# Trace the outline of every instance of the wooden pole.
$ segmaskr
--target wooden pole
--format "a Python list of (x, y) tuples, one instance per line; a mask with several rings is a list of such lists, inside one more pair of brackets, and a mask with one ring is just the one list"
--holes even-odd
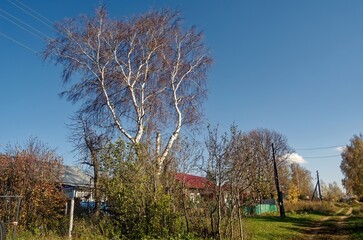
[(319, 173), (317, 170), (317, 183), (319, 198), (321, 202), (322, 200), (321, 188), (320, 185)]
[(275, 182), (278, 195), (278, 203), (280, 211), (280, 216), (281, 218), (285, 218), (286, 216), (283, 201), (283, 195), (281, 191), (280, 190), (278, 175), (277, 166), (275, 156), (275, 151), (274, 144), (272, 144), (272, 152), (273, 156), (274, 172)]
[(314, 189), (311, 201), (315, 200), (314, 199), (315, 193), (316, 193), (317, 185), (318, 184), (316, 184)]

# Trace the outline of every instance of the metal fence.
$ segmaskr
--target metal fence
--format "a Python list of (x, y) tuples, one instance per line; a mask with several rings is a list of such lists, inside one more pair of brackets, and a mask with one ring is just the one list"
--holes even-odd
[(16, 230), (18, 225), (19, 219), (19, 214), (22, 197), (20, 196), (0, 196), (0, 240), (5, 240), (6, 238), (6, 232), (7, 232), (11, 233), (11, 237), (16, 240)]

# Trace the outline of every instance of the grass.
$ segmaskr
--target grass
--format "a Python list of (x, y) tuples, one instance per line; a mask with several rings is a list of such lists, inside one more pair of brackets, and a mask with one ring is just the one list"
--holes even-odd
[(340, 207), (328, 202), (319, 202), (301, 201), (301, 202), (292, 204), (286, 201), (285, 209), (289, 212), (284, 220), (278, 216), (261, 216), (251, 217), (247, 219), (247, 224), (248, 239), (257, 239), (255, 240), (264, 239), (304, 239), (309, 230), (325, 217), (334, 214)]
[(353, 216), (349, 217), (346, 222), (345, 224), (345, 228), (350, 232), (351, 232), (352, 239), (363, 239), (363, 208), (358, 209), (353, 207)]
[[(250, 217), (245, 220), (243, 225), (246, 235), (246, 239), (260, 240), (267, 239), (296, 239), (303, 239), (303, 229), (312, 225), (316, 221), (324, 217), (323, 215), (309, 214), (288, 214), (286, 219), (282, 219), (276, 215)], [(62, 237), (56, 234), (51, 233), (46, 236), (36, 235), (26, 232), (18, 233), (18, 240), (41, 240), (45, 239), (54, 240), (61, 240), (68, 238), (64, 236)], [(73, 235), (73, 239), (106, 239), (99, 235), (92, 233), (90, 226), (88, 229), (88, 233), (85, 225), (81, 224), (81, 230), (79, 226), (78, 227)], [(194, 237), (189, 239), (195, 239)]]
[(251, 217), (247, 219), (247, 224), (246, 224), (248, 239), (260, 240), (269, 239), (304, 239), (304, 233), (306, 229), (312, 226), (323, 218), (325, 217), (325, 215), (313, 214), (309, 214), (287, 214), (287, 217), (283, 219), (278, 216), (269, 216)]
[(312, 213), (324, 215), (331, 215), (337, 212), (341, 207), (331, 202), (324, 201), (320, 202), (305, 201), (301, 201), (297, 203), (293, 203), (287, 202), (285, 204), (285, 208), (287, 212), (306, 213)]
[(290, 212), (284, 220), (277, 216), (263, 216), (251, 217), (247, 219), (246, 227), (249, 234), (248, 239), (258, 240), (277, 239), (288, 239), (301, 240), (313, 237), (315, 239), (348, 239), (350, 240), (363, 239), (363, 203), (338, 203), (334, 204), (326, 202), (318, 203), (312, 203), (304, 202), (294, 206), (292, 211), (290, 207)]
[(363, 226), (363, 218), (361, 217), (352, 217), (348, 219), (347, 224), (347, 228), (352, 232), (351, 237), (355, 239), (363, 239), (363, 230), (362, 232)]
[[(76, 219), (74, 223), (74, 227), (72, 233), (72, 240), (104, 240), (109, 239), (101, 235), (96, 224), (91, 224), (88, 220), (88, 222), (83, 219)], [(23, 230), (19, 230), (16, 235), (13, 239), (22, 240), (68, 240), (68, 224), (69, 223), (65, 222), (65, 230), (56, 232), (51, 231), (43, 232), (37, 231)], [(10, 240), (11, 238), (11, 234), (8, 234)]]
[[(62, 237), (55, 234), (51, 234), (51, 233), (46, 236), (41, 236), (33, 234), (34, 233), (26, 232), (25, 231), (23, 232), (18, 233), (16, 238), (14, 239), (21, 240), (56, 240), (63, 240), (67, 239), (66, 237)], [(8, 238), (11, 239), (11, 238), (12, 237)]]
[[(28, 231), (25, 231), (18, 233), (16, 238), (14, 239), (21, 240), (66, 240), (70, 239), (66, 236), (60, 236), (59, 234), (53, 233), (48, 233), (45, 235), (40, 235), (32, 233)], [(72, 239), (77, 240), (106, 240), (107, 238), (102, 236), (98, 234), (93, 234), (90, 230), (88, 233), (80, 235), (78, 234), (72, 234)]]

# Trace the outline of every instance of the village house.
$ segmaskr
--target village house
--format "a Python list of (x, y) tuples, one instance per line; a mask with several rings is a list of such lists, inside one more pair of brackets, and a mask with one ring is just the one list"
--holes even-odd
[(188, 194), (190, 200), (194, 202), (198, 202), (200, 198), (210, 198), (213, 196), (213, 192), (215, 185), (214, 183), (209, 180), (205, 177), (198, 176), (184, 173), (177, 173), (175, 177), (177, 182), (179, 182), (186, 191), (186, 194)]

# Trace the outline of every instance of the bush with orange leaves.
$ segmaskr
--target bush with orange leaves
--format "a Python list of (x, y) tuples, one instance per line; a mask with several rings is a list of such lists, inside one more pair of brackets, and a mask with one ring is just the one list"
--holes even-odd
[[(36, 138), (31, 138), (24, 147), (17, 146), (8, 148), (4, 154), (0, 154), (0, 196), (21, 196), (22, 198), (19, 216), (19, 226), (24, 229), (35, 231), (47, 232), (48, 230), (57, 231), (61, 229), (60, 223), (64, 212), (65, 200), (62, 192), (61, 183), (62, 174), (61, 169), (62, 159), (56, 154), (54, 150), (50, 149)], [(16, 211), (16, 203), (14, 198), (0, 198), (0, 219), (7, 221), (13, 221)]]

